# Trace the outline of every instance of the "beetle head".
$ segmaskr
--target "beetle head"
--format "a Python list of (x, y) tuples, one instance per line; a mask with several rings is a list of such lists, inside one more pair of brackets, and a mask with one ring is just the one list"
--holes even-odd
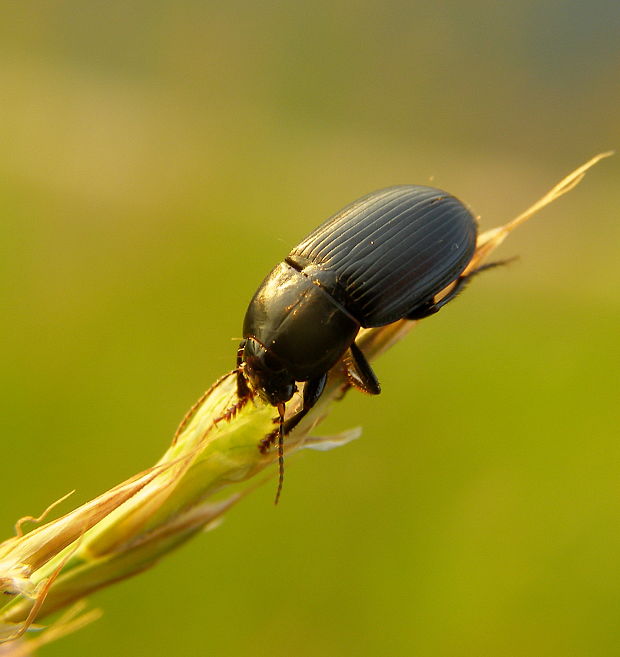
[(265, 401), (274, 406), (289, 401), (297, 389), (295, 382), (283, 361), (270, 350), (253, 337), (248, 337), (245, 343), (243, 354), (243, 360), (245, 364), (244, 371), (252, 386)]

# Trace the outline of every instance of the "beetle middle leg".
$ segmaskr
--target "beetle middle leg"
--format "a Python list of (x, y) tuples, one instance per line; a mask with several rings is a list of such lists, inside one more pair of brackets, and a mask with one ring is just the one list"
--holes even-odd
[(379, 382), (371, 366), (361, 350), (354, 341), (349, 347), (351, 356), (350, 363), (351, 367), (347, 367), (348, 363), (345, 363), (347, 379), (349, 383), (363, 392), (374, 395), (380, 394), (381, 390)]
[(464, 276), (459, 277), (456, 281), (453, 288), (443, 298), (436, 302), (433, 297), (415, 308), (404, 318), (410, 320), (418, 320), (423, 319), (438, 312), (444, 306), (458, 295), (464, 289), (474, 276), (486, 270), (507, 264), (513, 260), (512, 258), (482, 265)]

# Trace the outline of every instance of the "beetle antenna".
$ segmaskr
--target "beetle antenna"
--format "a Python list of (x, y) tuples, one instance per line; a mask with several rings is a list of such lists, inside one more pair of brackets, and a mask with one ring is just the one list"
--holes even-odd
[(274, 503), (276, 505), (278, 504), (283, 485), (284, 475), (284, 429), (283, 429), (285, 410), (285, 403), (282, 402), (277, 404), (277, 408), (279, 413), (278, 447), (278, 460), (279, 474), (278, 485)]

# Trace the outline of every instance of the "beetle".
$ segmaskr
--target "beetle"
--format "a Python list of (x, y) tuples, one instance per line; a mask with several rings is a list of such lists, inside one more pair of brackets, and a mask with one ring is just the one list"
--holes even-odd
[[(242, 403), (256, 393), (279, 411), (279, 430), (260, 444), (264, 450), (278, 437), (279, 479), (276, 504), (280, 494), (283, 478), (283, 440), (317, 402), (325, 387), (329, 370), (349, 351), (352, 370), (351, 383), (371, 394), (379, 394), (381, 385), (355, 340), (360, 329), (387, 325), (402, 319), (418, 320), (435, 313), (455, 297), (475, 272), (463, 275), (476, 249), (477, 221), (465, 205), (449, 193), (429, 186), (399, 185), (375, 191), (355, 201), (325, 221), (293, 249), (265, 278), (249, 303), (243, 325), (243, 338), (237, 353), (237, 394)], [(297, 389), (297, 382), (303, 382), (303, 407), (285, 422), (285, 406)], [(434, 297), (453, 282), (453, 288), (439, 301)]]

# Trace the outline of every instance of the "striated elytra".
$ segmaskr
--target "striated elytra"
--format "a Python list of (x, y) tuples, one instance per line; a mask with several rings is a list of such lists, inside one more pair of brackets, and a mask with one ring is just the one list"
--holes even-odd
[[(376, 376), (354, 340), (360, 328), (384, 326), (401, 319), (420, 319), (436, 312), (455, 296), (472, 274), (462, 276), (476, 249), (477, 221), (461, 201), (444, 191), (426, 186), (402, 185), (380, 190), (367, 195), (349, 205), (323, 223), (289, 253), (264, 280), (251, 300), (245, 316), (242, 341), (238, 353), (238, 392), (240, 400), (248, 399), (254, 392), (279, 409), (280, 489), (282, 481), (282, 437), (294, 428), (319, 398), (325, 386), (329, 369), (350, 350), (351, 382), (372, 395), (381, 391)], [(296, 391), (296, 382), (305, 382), (302, 410), (284, 422), (285, 404)], [(435, 303), (435, 295), (453, 282), (457, 283), (446, 297)], [(268, 445), (275, 439), (275, 435), (262, 446)]]

